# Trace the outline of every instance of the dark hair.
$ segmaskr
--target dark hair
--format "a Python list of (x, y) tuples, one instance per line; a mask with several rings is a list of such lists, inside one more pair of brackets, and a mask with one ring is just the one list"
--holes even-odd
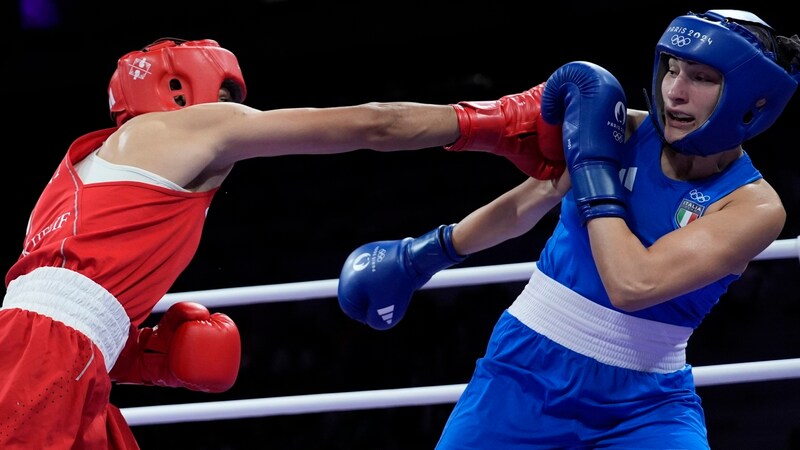
[(792, 73), (800, 70), (800, 38), (796, 34), (791, 37), (777, 36), (771, 28), (755, 22), (741, 21), (733, 19), (728, 20), (735, 22), (750, 31), (758, 40), (765, 53), (773, 58), (777, 64), (784, 68), (787, 72)]
[(792, 73), (800, 71), (800, 37), (796, 34), (790, 37), (780, 36), (776, 36), (776, 49), (777, 63), (787, 70), (787, 72)]

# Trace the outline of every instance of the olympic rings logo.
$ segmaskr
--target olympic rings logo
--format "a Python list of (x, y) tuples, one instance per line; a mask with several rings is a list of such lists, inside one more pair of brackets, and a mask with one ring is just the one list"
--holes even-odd
[(620, 132), (615, 130), (613, 133), (614, 140), (620, 143), (622, 143), (624, 140), (624, 134)]
[(688, 45), (691, 44), (692, 40), (691, 38), (681, 35), (673, 35), (670, 40), (671, 44), (678, 47), (683, 47)]
[(710, 200), (710, 196), (702, 194), (703, 193), (697, 190), (698, 189), (693, 189), (689, 194), (690, 198), (695, 201), (699, 203), (704, 203)]

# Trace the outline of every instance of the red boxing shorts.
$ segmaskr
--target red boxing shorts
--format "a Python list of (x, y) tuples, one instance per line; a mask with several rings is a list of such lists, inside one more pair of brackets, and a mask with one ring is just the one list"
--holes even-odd
[(0, 360), (0, 446), (3, 450), (57, 449), (89, 449), (138, 450), (139, 446), (120, 411), (109, 403), (111, 385), (102, 353), (84, 334), (44, 315), (16, 308), (0, 310), (0, 346), (3, 350)]

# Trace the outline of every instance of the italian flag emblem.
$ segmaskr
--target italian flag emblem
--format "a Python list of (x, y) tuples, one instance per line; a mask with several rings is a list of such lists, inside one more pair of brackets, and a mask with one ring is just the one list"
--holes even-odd
[(702, 216), (704, 209), (704, 207), (687, 199), (683, 199), (681, 204), (675, 214), (675, 221), (679, 229), (685, 226)]

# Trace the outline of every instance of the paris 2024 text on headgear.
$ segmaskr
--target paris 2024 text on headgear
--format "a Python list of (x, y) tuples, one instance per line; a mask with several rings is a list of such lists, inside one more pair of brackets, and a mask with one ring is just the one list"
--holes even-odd
[[(800, 67), (789, 64), (788, 69), (779, 64), (775, 33), (771, 26), (752, 13), (736, 10), (712, 10), (702, 14), (689, 13), (672, 20), (656, 46), (652, 90), (651, 116), (662, 137), (664, 132), (663, 103), (660, 86), (667, 69), (667, 60), (672, 57), (709, 65), (723, 74), (723, 86), (716, 108), (704, 124), (684, 137), (668, 144), (680, 153), (705, 156), (735, 148), (769, 128), (777, 119), (795, 92), (800, 80)], [(782, 42), (798, 42), (783, 38)]]

